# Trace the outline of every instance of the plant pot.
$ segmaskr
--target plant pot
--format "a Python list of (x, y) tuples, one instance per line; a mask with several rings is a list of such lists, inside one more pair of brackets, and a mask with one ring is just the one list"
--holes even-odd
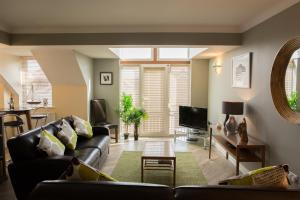
[(134, 140), (137, 141), (139, 136), (138, 135), (138, 125), (135, 124), (134, 127)]
[(124, 139), (127, 140), (129, 136), (129, 133), (124, 133)]

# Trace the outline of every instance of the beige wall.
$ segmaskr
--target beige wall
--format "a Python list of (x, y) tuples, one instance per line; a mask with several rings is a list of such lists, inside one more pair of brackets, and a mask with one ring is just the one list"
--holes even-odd
[[(112, 123), (119, 124), (119, 117), (116, 111), (118, 109), (119, 101), (119, 59), (95, 59), (94, 62), (94, 98), (104, 99), (106, 100), (106, 104), (108, 121)], [(100, 85), (100, 72), (113, 72), (113, 85)]]
[(77, 53), (72, 50), (68, 49), (50, 48), (37, 48), (32, 50), (33, 55), (37, 60), (52, 85), (53, 106), (55, 110), (57, 117), (60, 118), (69, 115), (77, 115), (85, 119), (89, 119), (89, 99), (92, 98), (92, 94), (91, 90), (92, 86), (92, 79), (91, 75), (92, 61), (91, 59), (83, 55)]
[[(209, 75), (209, 120), (216, 123), (223, 116), (221, 113), (221, 104), (223, 100), (238, 101), (242, 101), (246, 102), (245, 116), (247, 117), (248, 129), (248, 134), (265, 142), (267, 146), (267, 158), (268, 164), (280, 164), (284, 163), (289, 164), (291, 170), (300, 176), (300, 164), (299, 155), (300, 147), (299, 143), (300, 139), (300, 126), (289, 123), (279, 115), (273, 103), (270, 90), (270, 76), (275, 56), (283, 44), (289, 39), (300, 34), (300, 28), (298, 20), (300, 17), (300, 3), (299, 3), (246, 32), (243, 37), (243, 46), (224, 55), (210, 62)], [(232, 57), (242, 54), (247, 52), (253, 52), (252, 79), (252, 85), (250, 89), (240, 89), (231, 87), (231, 78)], [(223, 65), (223, 69), (221, 74), (217, 75), (211, 66), (216, 62)]]
[(192, 60), (191, 63), (192, 70), (191, 79), (191, 105), (197, 107), (207, 107), (208, 105), (208, 70), (209, 60)]
[(54, 85), (52, 86), (53, 92), (53, 98), (54, 106), (57, 118), (60, 118), (71, 115), (76, 115), (84, 119), (87, 119), (88, 117), (86, 106), (88, 104), (86, 96), (87, 92), (87, 90), (86, 86), (82, 86), (62, 85)]

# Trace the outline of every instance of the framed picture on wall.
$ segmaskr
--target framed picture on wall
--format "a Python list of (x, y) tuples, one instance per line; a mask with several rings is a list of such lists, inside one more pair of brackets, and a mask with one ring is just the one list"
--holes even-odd
[(252, 57), (252, 53), (250, 52), (243, 54), (232, 58), (232, 87), (237, 88), (250, 88), (251, 86), (251, 68), (252, 60), (251, 62)]
[(113, 83), (113, 73), (111, 72), (100, 72), (100, 85), (112, 85)]

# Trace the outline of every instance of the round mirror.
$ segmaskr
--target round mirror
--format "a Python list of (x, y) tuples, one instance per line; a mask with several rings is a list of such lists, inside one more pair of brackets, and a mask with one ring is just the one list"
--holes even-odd
[(294, 52), (289, 61), (285, 74), (285, 88), (286, 96), (288, 103), (289, 107), (295, 112), (300, 112), (300, 102), (299, 98), (300, 92), (300, 49), (299, 49)]
[(281, 48), (276, 57), (273, 66), (271, 76), (271, 92), (274, 104), (279, 114), (291, 123), (300, 124), (300, 37), (297, 37), (290, 40)]

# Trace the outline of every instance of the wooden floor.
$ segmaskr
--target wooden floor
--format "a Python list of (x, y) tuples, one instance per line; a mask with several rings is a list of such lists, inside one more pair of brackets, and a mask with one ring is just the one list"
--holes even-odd
[[(235, 175), (235, 167), (222, 155), (214, 149), (212, 151), (212, 158), (210, 161), (208, 158), (208, 150), (203, 148), (198, 145), (193, 144), (181, 141), (177, 141), (174, 145), (175, 151), (180, 152), (192, 152), (209, 184), (212, 185), (217, 184), (219, 180)], [(157, 141), (173, 141), (173, 138), (139, 138), (139, 141), (135, 141), (130, 137), (129, 141), (125, 141), (121, 140), (121, 142), (117, 144), (111, 144), (110, 149), (110, 153), (107, 160), (101, 170), (106, 173), (111, 174), (117, 162), (123, 151), (143, 151), (144, 142), (152, 140)], [(15, 199), (14, 193), (9, 180), (8, 180), (0, 184), (0, 200), (8, 200)]]

